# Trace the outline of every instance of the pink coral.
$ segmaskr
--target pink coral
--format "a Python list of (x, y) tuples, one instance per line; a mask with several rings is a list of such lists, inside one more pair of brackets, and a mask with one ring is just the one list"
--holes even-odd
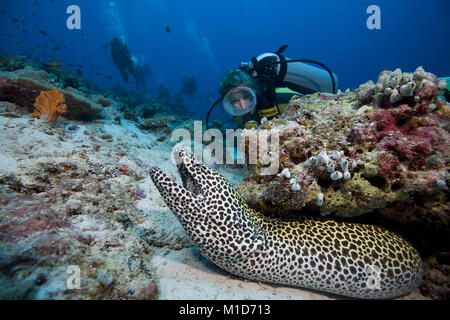
[(377, 135), (374, 128), (369, 126), (367, 126), (361, 123), (358, 123), (352, 128), (350, 133), (349, 140), (355, 143), (359, 144), (368, 143), (370, 148), (372, 147), (376, 144), (377, 140), (378, 142)]
[(0, 203), (8, 214), (0, 218), (0, 240), (7, 241), (12, 241), (18, 238), (25, 238), (37, 232), (49, 230), (57, 228), (68, 228), (70, 225), (64, 216), (57, 214), (46, 204), (29, 196), (11, 196), (9, 197), (1, 198)]
[(384, 176), (387, 180), (393, 180), (395, 177), (395, 172), (399, 163), (398, 158), (393, 155), (389, 153), (385, 152), (386, 153), (381, 153), (378, 157), (379, 173)]
[[(389, 152), (394, 151), (396, 156), (402, 161), (408, 161), (409, 169), (421, 169), (426, 163), (428, 158), (431, 154), (437, 139), (437, 133), (435, 127), (427, 126), (416, 127), (420, 124), (412, 117), (403, 119), (398, 117), (402, 113), (397, 113), (397, 117), (393, 115), (391, 110), (379, 110), (376, 116), (378, 135), (379, 142), (377, 146), (377, 150)], [(412, 130), (407, 130), (411, 127), (415, 128)], [(405, 109), (401, 107), (399, 110)], [(383, 168), (380, 169), (384, 172)]]

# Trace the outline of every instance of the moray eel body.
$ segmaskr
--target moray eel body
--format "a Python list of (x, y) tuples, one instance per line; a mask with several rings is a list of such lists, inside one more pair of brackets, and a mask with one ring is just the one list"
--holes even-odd
[(179, 186), (158, 168), (152, 168), (149, 173), (153, 181), (168, 207), (174, 212), (189, 236), (203, 255), (224, 270), (247, 279), (301, 287), (354, 298), (386, 299), (401, 296), (408, 293), (418, 286), (422, 278), (423, 268), (421, 259), (417, 251), (405, 240), (393, 233), (377, 226), (299, 218), (295, 220), (287, 220), (268, 218), (250, 208), (227, 180), (221, 175), (197, 161), (189, 152), (183, 149), (175, 149), (174, 155), (184, 186)]

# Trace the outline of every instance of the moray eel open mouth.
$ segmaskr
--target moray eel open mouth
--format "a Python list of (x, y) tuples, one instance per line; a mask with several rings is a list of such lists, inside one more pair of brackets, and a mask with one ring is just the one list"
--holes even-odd
[[(183, 158), (181, 158), (181, 160), (179, 164), (177, 164), (177, 168), (182, 181), (183, 187), (187, 190), (189, 191), (198, 198), (204, 198), (205, 194), (205, 192), (202, 188), (200, 184), (196, 179), (194, 176), (191, 171), (189, 171), (187, 167)], [(200, 171), (201, 169), (201, 164), (196, 165)]]
[[(203, 200), (208, 193), (208, 185), (200, 178), (207, 168), (203, 164), (199, 162), (188, 152), (184, 149), (180, 148), (176, 148), (173, 152), (173, 157), (182, 181), (182, 187), (167, 176), (161, 169), (154, 167), (150, 169), (149, 174), (158, 190), (162, 194), (165, 201), (177, 206), (179, 205), (180, 200), (186, 205), (194, 200)], [(170, 205), (168, 204), (171, 209), (175, 209)]]

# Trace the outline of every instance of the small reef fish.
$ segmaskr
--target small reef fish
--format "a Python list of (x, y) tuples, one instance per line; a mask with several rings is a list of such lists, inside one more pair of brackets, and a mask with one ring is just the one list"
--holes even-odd
[(317, 110), (321, 108), (322, 107), (318, 106), (307, 105), (306, 107), (313, 110)]
[(0, 58), (0, 63), (4, 64), (8, 64), (12, 61), (18, 60), (20, 58), (17, 56), (12, 56), (8, 57), (4, 57)]
[(170, 33), (171, 32), (171, 28), (168, 26), (166, 26), (165, 29), (167, 33)]
[(47, 62), (44, 64), (51, 66), (60, 66), (64, 64), (63, 62), (53, 61), (49, 61), (51, 62)]
[(45, 32), (46, 31), (41, 29), (40, 32), (43, 36), (47, 36), (47, 33)]

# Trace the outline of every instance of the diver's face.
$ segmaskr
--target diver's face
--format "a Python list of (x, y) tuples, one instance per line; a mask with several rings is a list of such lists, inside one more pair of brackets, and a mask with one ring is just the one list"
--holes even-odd
[(257, 102), (256, 97), (254, 90), (248, 87), (241, 86), (230, 90), (223, 98), (223, 103), (225, 111), (230, 114), (234, 116), (238, 115), (242, 115), (252, 111), (255, 107)]
[(237, 92), (230, 97), (230, 101), (231, 105), (235, 108), (239, 108), (243, 110), (246, 110), (248, 105), (252, 104), (251, 103), (252, 97), (250, 94), (247, 93)]

